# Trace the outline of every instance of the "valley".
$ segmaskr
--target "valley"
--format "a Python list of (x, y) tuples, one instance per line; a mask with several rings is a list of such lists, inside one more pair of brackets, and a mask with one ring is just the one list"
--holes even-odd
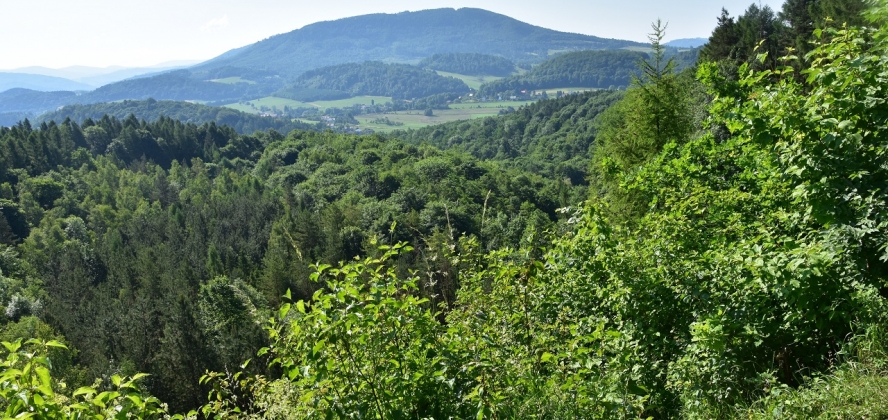
[[(515, 2), (501, 7), (558, 31), (476, 7), (393, 12), (387, 2), (352, 5), (218, 2), (211, 10), (181, 1), (171, 13), (159, 3), (93, 10), (94, 5), (41, 9), (39, 32), (16, 26), (33, 48), (0, 57), (31, 60), (0, 75), (0, 419), (240, 419), (827, 419), (888, 418), (888, 100), (888, 0), (775, 0), (741, 5), (624, 3), (553, 1), (544, 5)], [(136, 58), (158, 49), (171, 56), (189, 43), (227, 40), (203, 61), (140, 67), (70, 66), (55, 70), (35, 65), (70, 50), (76, 60), (111, 60), (89, 55), (139, 32), (143, 22), (164, 31), (146, 31), (150, 47), (125, 44)], [(646, 23), (647, 43), (575, 33), (577, 22), (609, 36), (656, 10), (669, 15)], [(78, 31), (53, 32), (70, 20), (78, 22)], [(86, 50), (64, 43), (69, 37), (88, 44)], [(62, 51), (40, 43), (46, 37), (64, 46)]]

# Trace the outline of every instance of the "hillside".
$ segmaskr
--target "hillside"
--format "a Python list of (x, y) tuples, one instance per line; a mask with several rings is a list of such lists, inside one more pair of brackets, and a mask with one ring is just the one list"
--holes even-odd
[(421, 61), (418, 65), (420, 67), (434, 69), (434, 70), (473, 76), (497, 76), (501, 77), (508, 76), (515, 71), (515, 64), (511, 61), (502, 57), (487, 54), (471, 53), (438, 53)]
[(222, 107), (212, 107), (199, 104), (177, 101), (158, 101), (150, 99), (142, 101), (126, 101), (85, 105), (72, 105), (66, 106), (56, 111), (41, 115), (32, 121), (36, 123), (55, 121), (63, 121), (68, 118), (81, 123), (87, 119), (99, 120), (106, 115), (123, 120), (133, 114), (138, 120), (155, 121), (163, 117), (197, 125), (212, 122), (234, 128), (238, 133), (249, 134), (255, 131), (264, 131), (270, 129), (285, 133), (295, 129), (310, 130), (316, 128), (312, 125), (290, 121), (283, 119), (260, 116)]
[(519, 75), (497, 80), (483, 85), (479, 91), (480, 96), (494, 96), (501, 93), (511, 91), (532, 90), (569, 87), (600, 88), (606, 88), (625, 87), (629, 84), (633, 75), (637, 73), (637, 61), (648, 58), (646, 54), (630, 51), (582, 51), (560, 55), (536, 66), (529, 72)]
[(41, 112), (49, 110), (53, 110), (64, 105), (77, 102), (79, 98), (75, 92), (66, 91), (46, 92), (20, 88), (15, 88), (0, 93), (0, 113), (18, 113)]
[(405, 64), (387, 64), (380, 62), (367, 62), (359, 64), (355, 63), (326, 67), (309, 71), (298, 77), (293, 85), (275, 95), (296, 100), (303, 89), (312, 92), (323, 91), (342, 92), (352, 96), (362, 95), (391, 97), (395, 99), (407, 99), (420, 98), (443, 93), (467, 93), (471, 89), (463, 82), (455, 78), (441, 76), (433, 71)]
[(568, 179), (572, 185), (586, 185), (587, 169), (591, 154), (590, 148), (593, 144), (598, 130), (597, 123), (599, 115), (623, 96), (621, 91), (603, 90), (536, 102), (505, 116), (454, 122), (407, 131), (396, 131), (390, 135), (412, 143), (427, 143), (443, 149), (454, 149), (470, 153), (478, 159), (500, 161), (529, 172), (538, 173), (553, 179)]
[(150, 97), (160, 100), (192, 100), (215, 101), (232, 99), (236, 100), (245, 97), (263, 96), (274, 88), (266, 85), (236, 84), (217, 83), (194, 78), (188, 70), (179, 70), (150, 77), (131, 79), (103, 86), (82, 96), (81, 103), (92, 103), (114, 101), (128, 99), (146, 99)]
[(440, 9), (392, 14), (374, 14), (312, 24), (291, 32), (278, 35), (228, 53), (194, 67), (196, 71), (228, 66), (270, 71), (285, 77), (294, 77), (310, 69), (345, 63), (379, 60), (390, 62), (405, 62), (423, 59), (437, 53), (478, 53), (499, 55), (515, 62), (538, 62), (544, 60), (551, 50), (615, 49), (632, 46), (644, 46), (638, 43), (556, 31), (535, 26), (495, 13), (479, 9), (464, 8), (460, 9)]

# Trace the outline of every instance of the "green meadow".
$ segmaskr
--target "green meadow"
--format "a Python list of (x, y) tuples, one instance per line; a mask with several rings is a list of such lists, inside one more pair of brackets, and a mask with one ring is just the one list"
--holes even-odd
[[(392, 113), (359, 115), (355, 117), (360, 123), (361, 128), (367, 128), (382, 132), (388, 132), (399, 129), (417, 129), (432, 125), (456, 121), (497, 116), (500, 111), (509, 107), (517, 108), (532, 103), (532, 101), (511, 101), (507, 102), (493, 102), (452, 104), (449, 110), (434, 110), (434, 115), (430, 117), (424, 115), (423, 110), (401, 111)], [(379, 118), (387, 118), (391, 121), (404, 124), (397, 126), (393, 126), (370, 122)]]
[(229, 78), (215, 79), (209, 81), (219, 83), (226, 84), (235, 84), (239, 83), (256, 84), (256, 82), (238, 77), (227, 77)]
[(473, 76), (460, 74), (456, 73), (452, 73), (441, 71), (436, 71), (440, 76), (449, 77), (453, 77), (461, 80), (472, 89), (478, 90), (482, 84), (497, 80), (503, 77), (491, 76)]
[(347, 108), (356, 105), (371, 105), (372, 103), (383, 104), (392, 100), (390, 97), (376, 96), (362, 96), (339, 100), (307, 102), (302, 102), (278, 97), (271, 96), (257, 99), (223, 105), (226, 107), (249, 113), (259, 113), (262, 107), (283, 109), (286, 106), (293, 108), (300, 108), (313, 107), (321, 109), (332, 108)]

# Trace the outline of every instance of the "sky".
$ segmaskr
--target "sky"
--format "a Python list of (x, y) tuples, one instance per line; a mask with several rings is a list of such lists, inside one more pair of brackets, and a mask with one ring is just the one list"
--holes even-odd
[[(206, 60), (237, 47), (245, 46), (277, 34), (291, 31), (315, 22), (373, 13), (391, 13), (448, 7), (452, 8), (473, 7), (485, 9), (536, 25), (561, 31), (645, 42), (652, 22), (659, 18), (668, 23), (666, 40), (709, 36), (723, 7), (735, 16), (743, 12), (753, 0), (420, 0), (402, 1), (386, 0), (82, 0), (0, 0), (0, 71), (30, 66), (57, 68), (77, 65), (97, 67), (118, 66), (134, 67), (149, 66), (176, 60)], [(783, 0), (755, 0), (778, 11)]]

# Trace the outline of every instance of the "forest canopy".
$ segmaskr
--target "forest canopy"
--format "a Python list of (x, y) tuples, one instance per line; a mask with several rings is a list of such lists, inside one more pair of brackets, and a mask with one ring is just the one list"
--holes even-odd
[[(700, 62), (694, 73), (680, 71), (663, 46), (664, 24), (653, 24), (650, 54), (625, 92), (597, 92), (545, 101), (503, 116), (383, 137), (307, 132), (239, 134), (229, 127), (115, 118), (0, 128), (0, 296), (6, 304), (0, 399), (8, 416), (38, 412), (46, 417), (111, 416), (201, 418), (871, 418), (887, 417), (884, 389), (888, 389), (888, 172), (885, 116), (888, 112), (888, 3), (869, 9), (870, 25), (815, 28), (808, 53), (775, 60), (764, 54)], [(584, 184), (537, 160), (575, 158), (588, 164)]]

